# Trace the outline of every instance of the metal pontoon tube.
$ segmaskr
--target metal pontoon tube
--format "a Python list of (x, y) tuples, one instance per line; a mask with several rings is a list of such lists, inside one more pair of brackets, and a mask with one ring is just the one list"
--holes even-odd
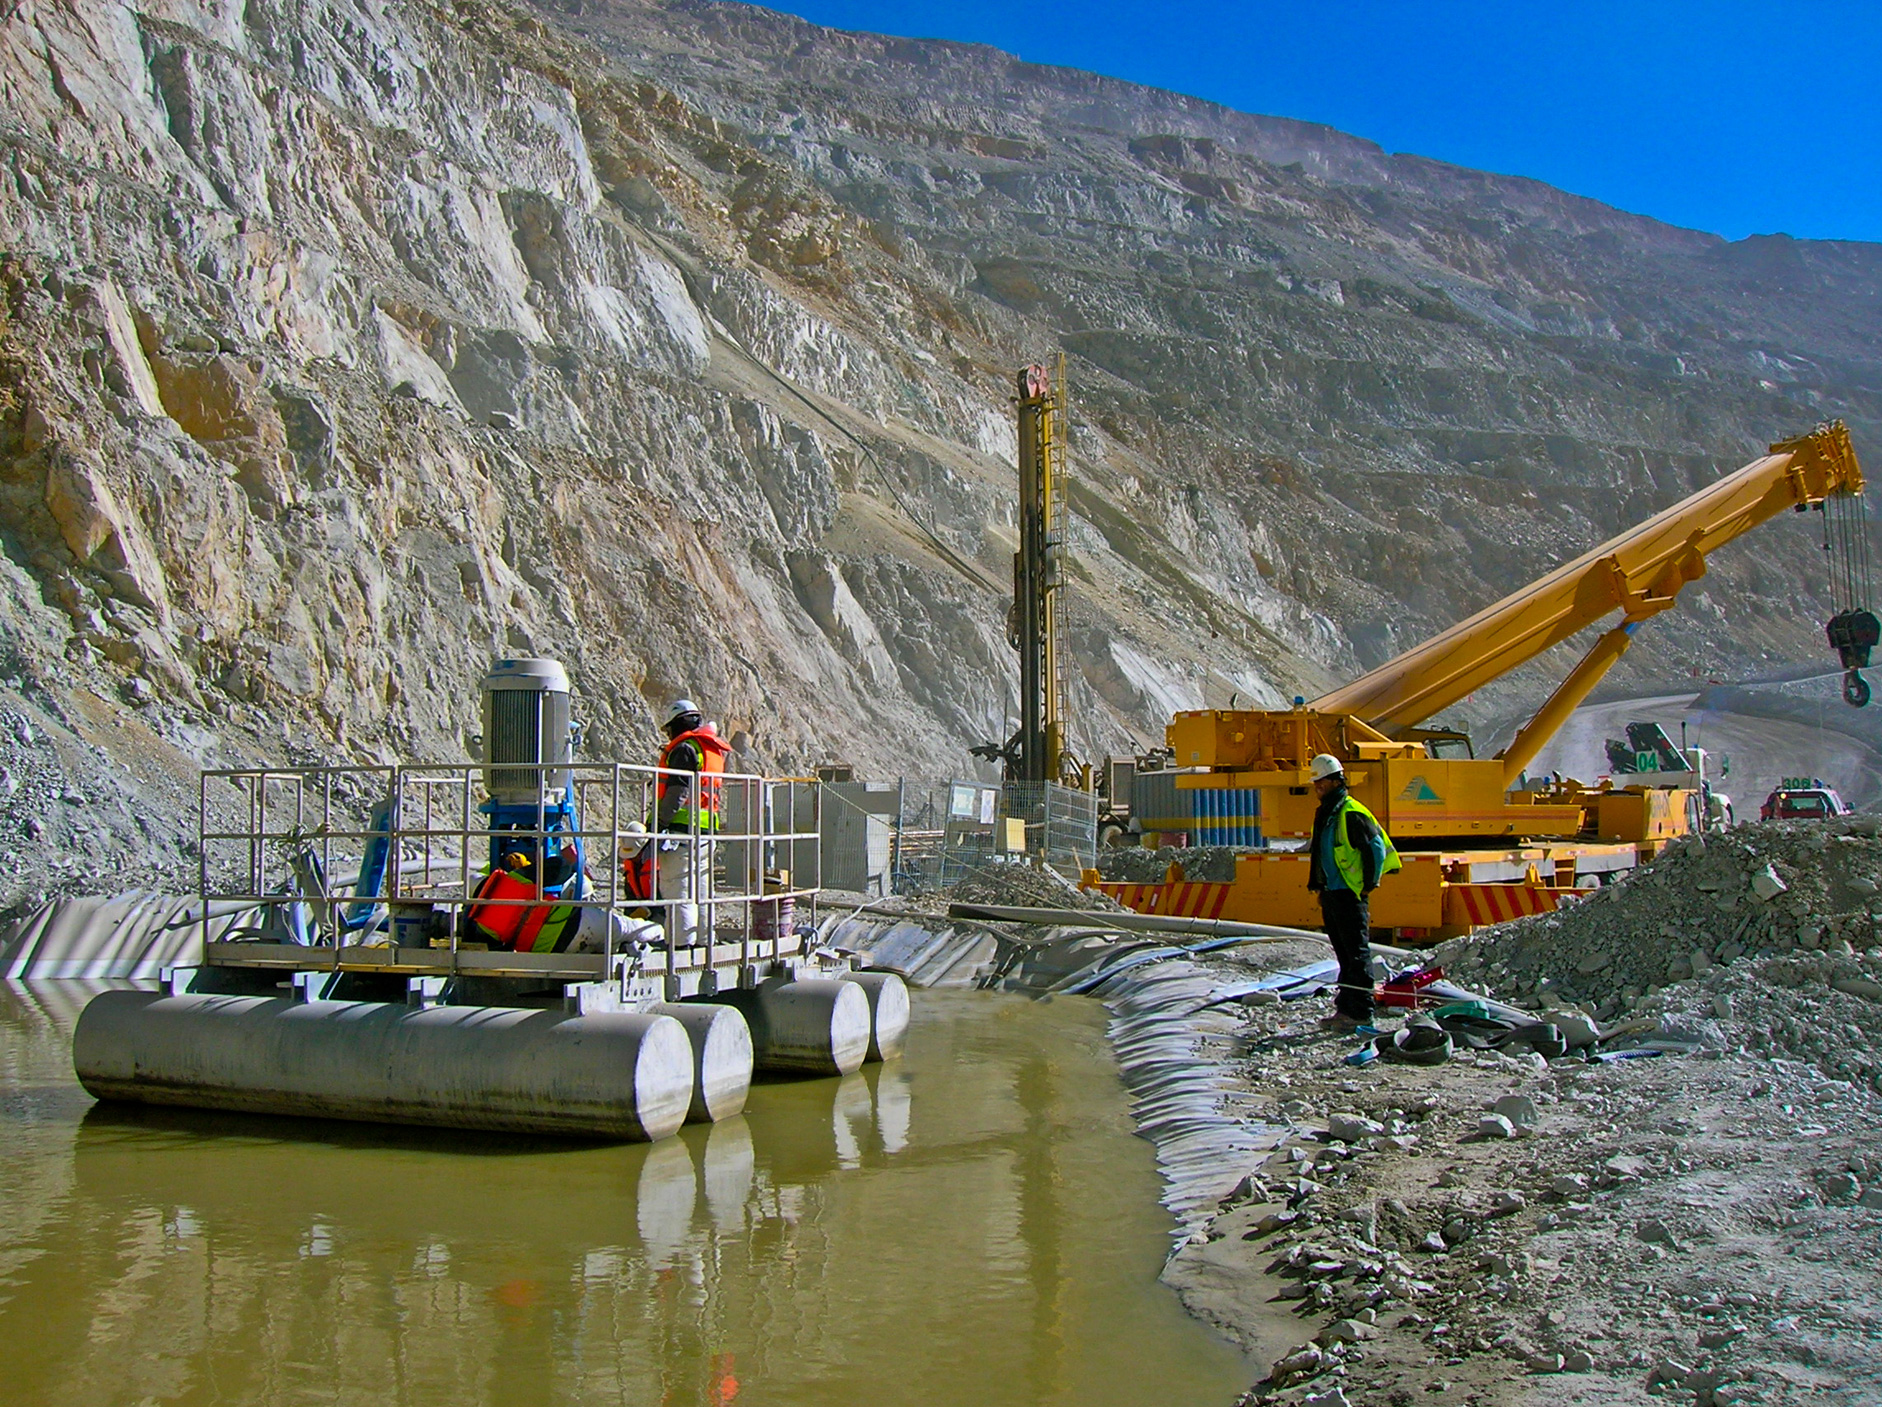
[(906, 984), (900, 975), (884, 971), (862, 971), (843, 974), (840, 980), (852, 982), (864, 989), (869, 1003), (871, 1022), (871, 1036), (866, 1057), (868, 1061), (880, 1062), (902, 1054), (910, 1018), (910, 1002)]
[(656, 1004), (650, 1010), (678, 1021), (687, 1031), (694, 1053), (695, 1077), (687, 1123), (713, 1123), (737, 1115), (744, 1109), (749, 1093), (754, 1065), (754, 1045), (749, 1025), (738, 1009), (720, 1002), (677, 1002)]
[(296, 1115), (637, 1140), (655, 1140), (677, 1131), (686, 1116), (694, 1088), (693, 1050), (685, 1029), (669, 1016), (613, 1013), (579, 1016), (517, 1008), (437, 1006), (426, 1008), (367, 1002), (297, 1002), (281, 998), (115, 991), (100, 994), (85, 1009), (74, 1032), (73, 1061), (81, 1084), (97, 1098)]
[(777, 983), (763, 983), (758, 988), (719, 993), (716, 999), (738, 1007), (750, 1023), (757, 1067), (763, 1070), (829, 1075), (854, 1073), (865, 1062), (873, 1029), (868, 998), (863, 988), (853, 982), (831, 979), (808, 979)]

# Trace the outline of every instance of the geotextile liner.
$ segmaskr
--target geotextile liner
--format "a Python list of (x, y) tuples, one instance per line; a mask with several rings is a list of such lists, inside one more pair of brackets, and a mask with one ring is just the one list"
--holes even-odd
[[(898, 971), (916, 986), (924, 974), (940, 972), (956, 985), (970, 971), (975, 985), (1040, 995), (1083, 993), (1103, 1001), (1111, 1015), (1108, 1032), (1141, 1136), (1153, 1143), (1164, 1186), (1162, 1202), (1176, 1220), (1175, 1241), (1179, 1246), (1209, 1222), (1221, 1202), (1285, 1135), (1285, 1129), (1236, 1117), (1224, 1108), (1239, 1085), (1232, 1058), (1242, 1019), (1221, 1006), (1251, 984), (1228, 984), (1187, 955), (1244, 941), (1220, 938), (1184, 945), (1168, 939), (1102, 929), (1101, 913), (1090, 928), (1041, 927), (943, 919), (911, 919), (858, 913), (827, 920), (817, 935), (823, 945)], [(1286, 982), (1285, 974), (1260, 985)]]

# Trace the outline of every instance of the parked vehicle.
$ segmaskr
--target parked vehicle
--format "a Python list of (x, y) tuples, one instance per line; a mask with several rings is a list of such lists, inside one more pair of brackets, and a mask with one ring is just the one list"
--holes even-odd
[(1760, 819), (1813, 819), (1851, 814), (1853, 809), (1845, 803), (1835, 789), (1820, 779), (1791, 777), (1782, 779), (1780, 786), (1771, 793), (1760, 809)]

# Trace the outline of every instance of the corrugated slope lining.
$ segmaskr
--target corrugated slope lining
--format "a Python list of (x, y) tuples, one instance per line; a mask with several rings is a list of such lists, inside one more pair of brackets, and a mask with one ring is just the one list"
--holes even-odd
[(850, 916), (826, 921), (819, 935), (822, 943), (899, 972), (914, 985), (928, 985), (922, 974), (941, 973), (948, 985), (977, 985), (1030, 993), (1088, 994), (1102, 1001), (1111, 1014), (1108, 1030), (1140, 1135), (1153, 1143), (1178, 1246), (1202, 1230), (1222, 1200), (1286, 1133), (1283, 1127), (1238, 1118), (1227, 1106), (1239, 1085), (1231, 1060), (1239, 1020), (1220, 1005), (1255, 987), (1282, 989), (1325, 980), (1335, 970), (1332, 962), (1231, 985), (1192, 959), (1197, 952), (1242, 944), (1247, 938), (1223, 938), (1184, 947), (1093, 927), (1038, 929), (1038, 938), (1017, 939), (991, 927), (938, 918), (931, 928), (912, 920)]
[(55, 899), (0, 930), (0, 979), (144, 979), (157, 977), (162, 967), (201, 962), (203, 938), (220, 939), (252, 910), (240, 903), (211, 903), (206, 930), (201, 900), (140, 890), (111, 895)]
[(1238, 1084), (1229, 1060), (1240, 1020), (1212, 1004), (1219, 997), (1220, 979), (1193, 962), (1173, 958), (1137, 964), (1107, 977), (1090, 989), (1111, 1011), (1110, 1032), (1141, 1136), (1152, 1141), (1165, 1186), (1162, 1201), (1176, 1220), (1179, 1245), (1204, 1227), (1223, 1199), (1285, 1136), (1285, 1128), (1239, 1119), (1223, 1107)]

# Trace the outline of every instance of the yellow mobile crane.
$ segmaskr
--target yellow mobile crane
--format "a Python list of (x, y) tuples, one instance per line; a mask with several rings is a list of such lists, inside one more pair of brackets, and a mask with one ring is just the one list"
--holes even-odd
[[(1373, 896), (1372, 921), (1409, 939), (1443, 937), (1486, 923), (1551, 909), (1592, 874), (1629, 868), (1687, 828), (1687, 793), (1647, 788), (1589, 790), (1574, 782), (1525, 784), (1525, 768), (1625, 651), (1640, 623), (1673, 606), (1682, 587), (1706, 573), (1706, 555), (1786, 509), (1823, 509), (1839, 610), (1827, 630), (1847, 669), (1845, 696), (1853, 705), (1868, 701), (1860, 672), (1879, 636), (1860, 559), (1862, 475), (1845, 427), (1839, 421), (1770, 448), (1770, 453), (1330, 694), (1286, 711), (1202, 711), (1177, 714), (1166, 731), (1180, 790), (1253, 790), (1264, 839), (1310, 837), (1315, 804), (1306, 767), (1322, 751), (1342, 759), (1353, 794), (1373, 811), (1400, 847), (1406, 864)], [(1306, 888), (1308, 857), (1300, 851), (1259, 850), (1239, 856), (1233, 882), (1189, 882), (1175, 865), (1162, 885), (1099, 885), (1129, 907), (1151, 912), (1317, 926), (1317, 908)], [(1621, 613), (1498, 758), (1475, 758), (1465, 734), (1419, 726), (1439, 712), (1616, 611)]]

